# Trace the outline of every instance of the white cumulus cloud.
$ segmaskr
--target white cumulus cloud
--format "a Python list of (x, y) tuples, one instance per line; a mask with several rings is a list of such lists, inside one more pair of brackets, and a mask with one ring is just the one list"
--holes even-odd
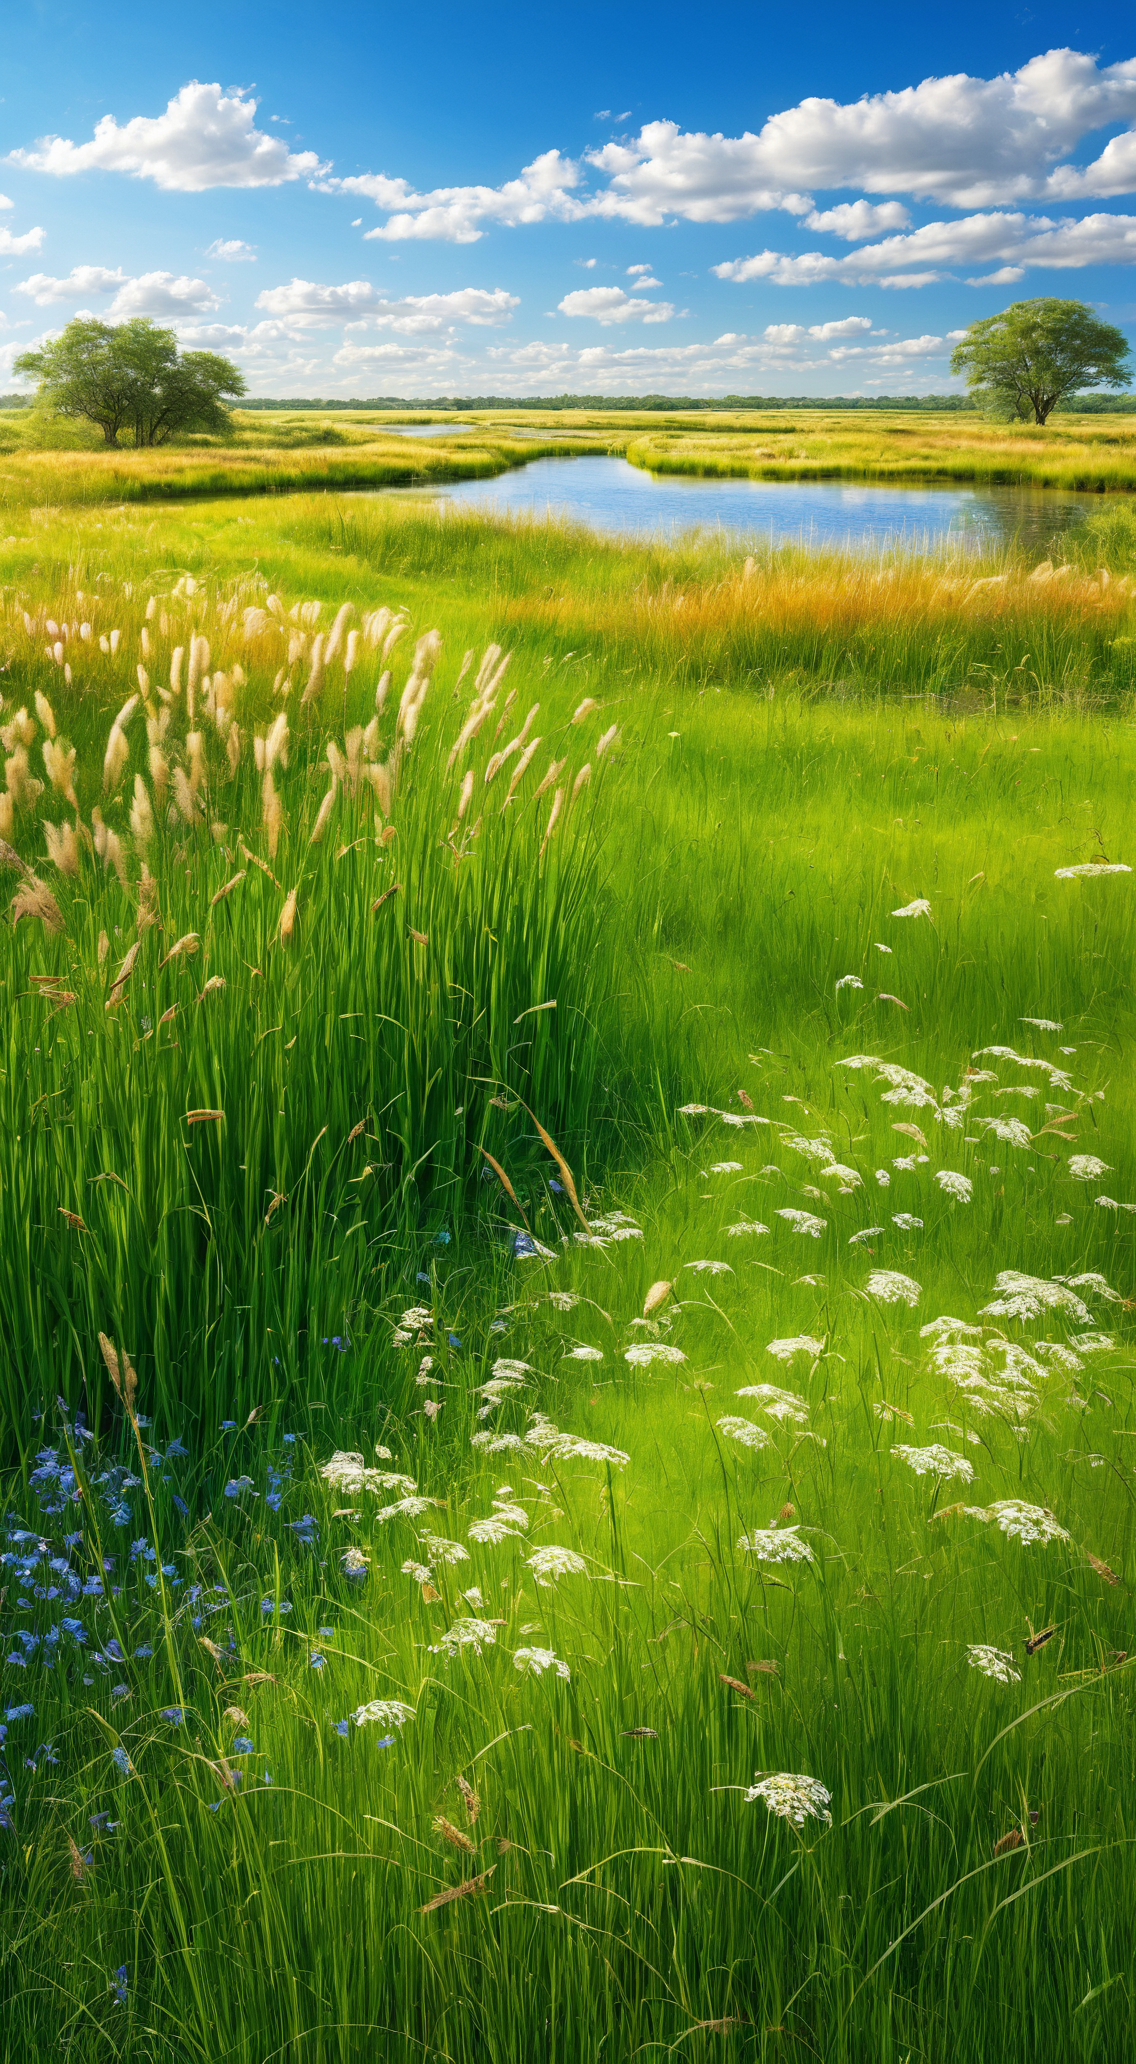
[(21, 256), (40, 249), (44, 240), (45, 233), (42, 227), (36, 227), (18, 236), (6, 228), (0, 228), (0, 255), (8, 255)]
[(860, 199), (854, 202), (841, 203), (823, 211), (814, 210), (804, 217), (804, 226), (814, 232), (833, 235), (845, 241), (857, 242), (885, 231), (907, 228), (911, 222), (909, 212), (901, 203), (893, 201), (876, 204)]
[(515, 178), (497, 187), (474, 185), (439, 188), (420, 194), (405, 181), (382, 174), (366, 174), (322, 181), (322, 190), (362, 195), (389, 214), (387, 222), (365, 233), (367, 238), (388, 240), (433, 239), (462, 243), (479, 240), (486, 224), (495, 223), (510, 227), (552, 219), (577, 220), (587, 212), (572, 191), (580, 181), (579, 166), (554, 149), (540, 155)]
[(370, 281), (358, 280), (338, 285), (324, 285), (295, 278), (286, 284), (261, 292), (255, 305), (286, 324), (302, 328), (324, 327), (341, 322), (354, 326), (387, 328), (411, 334), (437, 333), (455, 324), (495, 327), (509, 320), (520, 299), (501, 289), (491, 290), (467, 288), (445, 293), (392, 299), (380, 293)]
[(108, 314), (121, 321), (140, 315), (174, 317), (211, 310), (219, 305), (216, 295), (204, 280), (159, 270), (131, 277), (120, 268), (113, 269), (95, 265), (78, 265), (65, 277), (36, 273), (16, 285), (14, 291), (27, 296), (40, 307), (113, 295)]
[(573, 290), (558, 303), (558, 312), (573, 318), (589, 318), (604, 324), (612, 324), (641, 319), (646, 323), (659, 323), (671, 320), (676, 312), (672, 303), (655, 302), (627, 294), (622, 288), (613, 286)]
[(204, 255), (227, 262), (256, 262), (256, 248), (239, 239), (223, 239), (217, 238), (206, 250)]
[(323, 169), (315, 152), (290, 152), (284, 139), (258, 131), (255, 124), (257, 100), (240, 89), (226, 96), (219, 84), (190, 81), (170, 100), (164, 113), (155, 117), (138, 115), (120, 125), (111, 114), (100, 119), (89, 142), (78, 143), (53, 134), (39, 139), (32, 148), (11, 151), (10, 161), (24, 168), (63, 177), (91, 170), (115, 171), (151, 180), (165, 190), (191, 192), (224, 186), (249, 188), (278, 186), (301, 178), (312, 178)]
[(836, 282), (890, 286), (914, 286), (929, 283), (957, 265), (1002, 264), (1014, 269), (998, 275), (997, 284), (1021, 276), (1027, 267), (1056, 270), (1136, 262), (1136, 216), (1105, 214), (1059, 220), (1014, 212), (993, 212), (926, 224), (909, 234), (888, 238), (839, 259), (816, 251), (793, 255), (770, 250), (711, 268), (718, 277), (740, 283), (761, 278), (783, 286)]

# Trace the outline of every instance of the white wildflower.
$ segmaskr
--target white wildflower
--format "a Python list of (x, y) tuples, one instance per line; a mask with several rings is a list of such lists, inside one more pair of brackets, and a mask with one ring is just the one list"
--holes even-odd
[(495, 1546), (521, 1538), (517, 1529), (506, 1523), (503, 1517), (493, 1516), (474, 1521), (467, 1530), (467, 1538), (480, 1545)]
[(882, 1188), (890, 1187), (891, 1177), (888, 1171), (883, 1169), (877, 1169), (875, 1172), (875, 1179), (878, 1185)]
[(344, 1551), (341, 1560), (341, 1566), (347, 1579), (354, 1584), (361, 1584), (367, 1576), (368, 1568), (367, 1557), (358, 1548), (351, 1546)]
[(487, 1432), (479, 1432), (471, 1436), (471, 1445), (488, 1453), (498, 1453), (524, 1449), (525, 1442), (520, 1435), (513, 1433), (493, 1435)]
[(850, 1236), (847, 1244), (860, 1244), (884, 1233), (885, 1229), (881, 1226), (872, 1226), (863, 1229)]
[(1102, 1207), (1130, 1213), (1136, 1213), (1136, 1204), (1118, 1201), (1103, 1195), (1094, 1200), (1097, 1207)]
[(970, 1644), (967, 1651), (969, 1665), (978, 1670), (985, 1676), (1005, 1685), (1021, 1682), (1021, 1674), (1014, 1665), (1012, 1654), (984, 1644)]
[(734, 1272), (731, 1266), (723, 1261), (703, 1259), (683, 1265), (685, 1268), (697, 1272), (715, 1275)]
[(966, 1338), (981, 1339), (983, 1329), (945, 1314), (920, 1328), (920, 1338), (960, 1340)]
[(379, 1699), (360, 1705), (353, 1716), (358, 1727), (373, 1723), (383, 1726), (394, 1726), (401, 1729), (408, 1721), (416, 1717), (414, 1707), (398, 1699), (388, 1700)]
[(1047, 1310), (1067, 1310), (1079, 1324), (1091, 1323), (1091, 1313), (1070, 1286), (1057, 1279), (1051, 1281), (1035, 1278), (1013, 1270), (999, 1272), (995, 1280), (996, 1297), (981, 1310), (980, 1317), (1005, 1317), (1029, 1320), (1039, 1318)]
[(993, 1134), (997, 1139), (1015, 1146), (1029, 1148), (1033, 1142), (1029, 1127), (1020, 1118), (988, 1117), (976, 1117), (973, 1121), (988, 1135)]
[(1039, 1029), (1051, 1032), (1059, 1032), (1064, 1029), (1063, 1022), (1043, 1018), (1031, 1017), (1021, 1017), (1020, 1021), (1034, 1026)]
[(587, 1565), (585, 1559), (574, 1551), (559, 1545), (550, 1545), (537, 1549), (526, 1561), (538, 1585), (546, 1587), (555, 1583), (562, 1577), (576, 1575), (587, 1575)]
[(771, 1443), (769, 1434), (752, 1422), (737, 1416), (725, 1416), (717, 1422), (718, 1430), (728, 1438), (744, 1446), (757, 1450), (767, 1447)]
[(678, 1365), (685, 1362), (687, 1358), (684, 1352), (672, 1344), (657, 1342), (650, 1342), (634, 1345), (624, 1351), (624, 1360), (632, 1366), (640, 1367), (659, 1362)]
[(904, 1303), (913, 1309), (922, 1295), (922, 1287), (915, 1280), (900, 1272), (889, 1270), (873, 1270), (869, 1275), (866, 1286), (867, 1294), (886, 1304)]
[(1129, 873), (1133, 869), (1122, 863), (1111, 863), (1099, 861), (1091, 861), (1057, 869), (1054, 878), (1062, 880)]
[(602, 1362), (604, 1358), (603, 1351), (590, 1346), (580, 1345), (566, 1351), (564, 1359), (591, 1362)]
[(802, 1539), (796, 1526), (756, 1530), (749, 1536), (742, 1535), (737, 1544), (740, 1551), (754, 1555), (759, 1561), (772, 1563), (813, 1562), (815, 1558), (810, 1545)]
[(889, 946), (881, 942), (874, 942), (875, 949), (886, 955), (891, 956), (894, 950)]
[(909, 1213), (901, 1213), (892, 1215), (892, 1223), (900, 1229), (907, 1232), (924, 1228), (922, 1219)]
[(849, 974), (837, 979), (835, 985), (837, 991), (849, 987), (859, 990), (863, 990), (863, 982), (853, 974)]
[(432, 1581), (433, 1573), (429, 1565), (416, 1562), (412, 1559), (406, 1559), (401, 1566), (401, 1573), (409, 1576), (421, 1586), (424, 1586)]
[(1001, 1500), (985, 1508), (967, 1508), (967, 1515), (986, 1522), (994, 1522), (1003, 1534), (1027, 1544), (1069, 1539), (1068, 1533), (1060, 1527), (1052, 1513), (1046, 1508), (1041, 1508), (1016, 1500)]
[(758, 1236), (768, 1234), (769, 1228), (762, 1223), (756, 1221), (742, 1220), (727, 1228), (727, 1237)]
[(721, 1161), (712, 1164), (708, 1172), (711, 1175), (739, 1172), (743, 1170), (743, 1164), (735, 1161)]
[(904, 918), (922, 916), (931, 917), (931, 905), (929, 900), (925, 898), (917, 898), (908, 904), (891, 912), (891, 916)]
[(342, 1494), (357, 1495), (364, 1490), (374, 1493), (398, 1488), (412, 1494), (417, 1489), (414, 1479), (396, 1473), (382, 1471), (367, 1467), (361, 1454), (338, 1450), (320, 1469), (320, 1474), (332, 1489)]
[(433, 1507), (434, 1501), (430, 1498), (419, 1495), (410, 1495), (391, 1505), (379, 1509), (375, 1518), (384, 1523), (396, 1517), (411, 1519), (420, 1517)]
[(469, 1553), (462, 1544), (427, 1534), (419, 1537), (431, 1567), (447, 1566), (469, 1561)]
[(818, 1238), (822, 1236), (827, 1226), (826, 1220), (804, 1211), (790, 1207), (779, 1207), (776, 1214), (791, 1224), (797, 1233)]
[(429, 1653), (443, 1653), (451, 1657), (464, 1648), (472, 1648), (479, 1656), (483, 1648), (495, 1644), (497, 1629), (495, 1624), (475, 1617), (457, 1619), (442, 1636), (439, 1642), (430, 1647)]
[(831, 1794), (823, 1784), (811, 1777), (787, 1773), (777, 1773), (763, 1777), (755, 1776), (755, 1783), (745, 1792), (746, 1803), (761, 1801), (772, 1815), (789, 1820), (801, 1828), (807, 1818), (813, 1818), (831, 1826)]
[(896, 1444), (891, 1453), (900, 1457), (918, 1475), (935, 1475), (946, 1479), (957, 1478), (966, 1483), (972, 1482), (975, 1474), (973, 1466), (966, 1458), (955, 1453), (941, 1444), (936, 1443), (924, 1448)]
[(970, 1204), (973, 1194), (973, 1185), (970, 1179), (958, 1170), (937, 1170), (934, 1179), (945, 1194), (958, 1201)]
[(824, 1353), (824, 1342), (811, 1336), (801, 1335), (772, 1341), (767, 1344), (766, 1351), (779, 1360), (787, 1362), (799, 1354), (805, 1354), (814, 1359)]
[(679, 1107), (679, 1114), (689, 1116), (709, 1114), (711, 1107), (701, 1103), (689, 1103)]
[(568, 1664), (557, 1657), (551, 1649), (532, 1647), (522, 1647), (513, 1652), (514, 1668), (523, 1674), (529, 1674), (539, 1677), (551, 1668), (556, 1675), (564, 1679), (570, 1679), (570, 1669)]
[(579, 1294), (569, 1291), (553, 1291), (548, 1294), (548, 1303), (561, 1312), (567, 1312), (571, 1310), (581, 1301)]
[(1115, 1341), (1112, 1336), (1098, 1332), (1087, 1332), (1073, 1336), (1073, 1346), (1082, 1355), (1114, 1351)]

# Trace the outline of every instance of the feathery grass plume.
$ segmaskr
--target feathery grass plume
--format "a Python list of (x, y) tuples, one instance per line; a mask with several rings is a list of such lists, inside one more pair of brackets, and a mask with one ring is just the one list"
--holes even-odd
[(322, 798), (310, 835), (310, 843), (318, 843), (322, 840), (333, 810), (338, 789), (338, 785), (333, 775), (330, 787)]
[(135, 941), (127, 951), (108, 993), (108, 1008), (119, 1000), (124, 989), (132, 974), (140, 948), (140, 941)]
[(58, 826), (45, 820), (43, 826), (48, 860), (62, 872), (75, 877), (79, 876), (79, 847), (74, 827), (66, 821)]
[(155, 833), (155, 825), (150, 799), (141, 775), (135, 773), (133, 799), (130, 811), (130, 829), (137, 845), (144, 847), (149, 844)]
[(280, 944), (285, 947), (291, 944), (295, 924), (297, 901), (297, 892), (294, 887), (289, 893), (282, 910), (277, 928)]
[(489, 685), (502, 656), (502, 646), (492, 642), (485, 650), (474, 683), (474, 698), (479, 698)]
[(273, 768), (278, 760), (285, 769), (288, 765), (289, 727), (287, 713), (281, 710), (263, 739), (264, 767), (257, 770), (264, 771)]
[(137, 1425), (135, 1402), (137, 1390), (137, 1375), (126, 1352), (117, 1350), (106, 1334), (100, 1331), (98, 1337), (102, 1357), (112, 1384), (132, 1424)]
[(457, 814), (458, 823), (463, 820), (467, 809), (472, 798), (474, 786), (474, 775), (473, 770), (469, 769), (464, 776), (460, 793)]
[(349, 621), (354, 612), (351, 602), (345, 602), (338, 610), (327, 638), (324, 655), (325, 665), (332, 663), (338, 656), (346, 634)]
[(416, 643), (411, 671), (401, 697), (395, 731), (409, 744), (413, 740), (422, 706), (430, 686), (442, 645), (441, 634), (435, 629), (424, 634)]
[(550, 763), (549, 769), (534, 792), (531, 800), (535, 802), (556, 782), (567, 762), (566, 757), (558, 761), (554, 760)]
[(571, 793), (571, 801), (574, 802), (579, 793), (590, 781), (592, 769), (590, 763), (585, 763), (580, 769), (575, 778)]
[(158, 903), (158, 884), (143, 859), (138, 887), (137, 924), (139, 933), (152, 926), (161, 924)]
[(498, 721), (494, 731), (494, 739), (498, 738), (505, 727), (510, 713), (517, 699), (517, 688), (511, 688), (502, 705)]
[(215, 975), (207, 979), (197, 999), (198, 1003), (205, 1001), (208, 997), (218, 994), (226, 988), (226, 982), (224, 977)]
[(567, 1161), (547, 1131), (528, 1106), (523, 1105), (531, 1119), (541, 1140), (556, 1163), (571, 1205), (585, 1232), (591, 1232), (579, 1202), (573, 1173)]
[(0, 838), (0, 866), (12, 869), (25, 878), (31, 878), (33, 871), (14, 848), (4, 839)]
[(9, 840), (15, 830), (15, 810), (11, 794), (6, 790), (0, 793), (0, 842), (5, 843)]
[(262, 820), (266, 832), (270, 857), (275, 860), (284, 823), (282, 806), (275, 786), (271, 769), (265, 771), (262, 786)]
[(92, 821), (94, 828), (94, 843), (96, 854), (102, 861), (105, 872), (113, 868), (122, 886), (126, 888), (127, 882), (125, 856), (122, 843), (118, 836), (104, 821), (97, 807), (92, 813)]
[(476, 1844), (460, 1829), (443, 1816), (435, 1816), (432, 1825), (437, 1833), (454, 1848), (468, 1855), (476, 1855)]
[(42, 751), (49, 782), (74, 808), (78, 808), (74, 785), (74, 776), (77, 758), (76, 747), (68, 748), (60, 741), (50, 737), (43, 741)]
[(104, 791), (109, 792), (117, 786), (129, 760), (129, 744), (117, 721), (111, 728), (104, 757), (103, 776)]
[(560, 815), (565, 792), (563, 787), (558, 787), (555, 792), (544, 836), (540, 850), (542, 858), (552, 836)]
[(502, 814), (509, 804), (542, 742), (541, 736), (537, 735), (529, 743), (521, 755), (513, 771), (502, 807)]
[(672, 1290), (673, 1284), (667, 1280), (659, 1280), (652, 1284), (646, 1294), (643, 1305), (643, 1316), (647, 1317), (663, 1303)]
[(140, 693), (144, 698), (149, 696), (150, 690), (150, 678), (146, 667), (139, 663), (136, 668), (136, 675)]
[(206, 769), (202, 734), (195, 730), (187, 733), (185, 747), (189, 762), (188, 777), (190, 786), (195, 796), (199, 795), (206, 782)]
[(496, 1869), (496, 1865), (491, 1865), (486, 1871), (453, 1887), (448, 1888), (437, 1894), (418, 1910), (422, 1914), (434, 1912), (456, 1900), (486, 1893), (490, 1881)]
[(366, 772), (374, 792), (378, 807), (384, 818), (390, 818), (393, 796), (393, 784), (398, 766), (397, 749), (386, 763), (373, 763), (368, 765)]
[(173, 769), (173, 788), (174, 804), (179, 815), (188, 824), (199, 822), (203, 814), (202, 807), (183, 768), (179, 766)]
[(176, 646), (171, 655), (169, 678), (170, 692), (174, 699), (181, 694), (181, 676), (184, 657), (184, 650), (183, 646)]
[(375, 710), (377, 715), (381, 715), (390, 689), (392, 677), (390, 670), (386, 670), (381, 675), (376, 688), (375, 699)]
[(476, 1822), (481, 1812), (481, 1801), (475, 1790), (460, 1773), (455, 1780), (464, 1803), (468, 1824), (472, 1827)]
[(135, 694), (128, 698), (115, 717), (113, 724), (124, 733), (139, 704), (139, 696)]
[(121, 628), (115, 627), (110, 630), (108, 645), (111, 656), (116, 656), (121, 639)]
[(301, 707), (306, 707), (317, 700), (322, 690), (324, 679), (324, 635), (320, 633), (314, 638), (311, 651), (311, 661), (308, 681), (301, 697)]
[(389, 658), (395, 646), (405, 631), (410, 627), (407, 618), (402, 618), (393, 623), (384, 640), (381, 652), (381, 658), (384, 662)]
[(31, 807), (42, 792), (44, 785), (30, 775), (27, 748), (22, 744), (17, 746), (5, 762), (5, 775), (6, 793), (10, 799), (13, 811)]
[(596, 750), (597, 759), (601, 757), (616, 741), (619, 735), (619, 724), (613, 723), (600, 737), (597, 743)]
[(36, 728), (34, 721), (29, 717), (26, 708), (21, 707), (9, 721), (0, 728), (0, 739), (6, 752), (12, 752), (17, 745), (29, 746), (34, 740)]
[(52, 707), (46, 696), (38, 689), (35, 694), (35, 705), (37, 716), (41, 725), (48, 735), (48, 739), (54, 739), (57, 731), (56, 721)]
[(325, 743), (325, 754), (334, 780), (346, 786), (348, 779), (348, 765), (344, 754), (335, 740), (329, 738)]
[(211, 899), (210, 909), (212, 909), (234, 892), (247, 876), (247, 868), (240, 871), (215, 892)]
[(168, 963), (176, 958), (194, 956), (200, 948), (200, 938), (197, 933), (192, 932), (181, 936), (174, 944), (159, 963), (159, 971), (165, 968)]
[(573, 725), (577, 725), (581, 723), (599, 706), (597, 700), (593, 697), (586, 697), (577, 707), (570, 720)]
[(234, 778), (238, 772), (240, 760), (242, 743), (239, 727), (234, 723), (229, 727), (226, 739), (226, 755), (230, 772), (230, 779)]
[(385, 606), (363, 615), (362, 622), (362, 632), (364, 640), (369, 650), (375, 650), (385, 636), (392, 619), (392, 611)]
[(21, 885), (12, 901), (13, 922), (17, 924), (22, 917), (38, 918), (46, 930), (61, 932), (65, 929), (64, 918), (50, 890), (34, 876), (29, 876)]

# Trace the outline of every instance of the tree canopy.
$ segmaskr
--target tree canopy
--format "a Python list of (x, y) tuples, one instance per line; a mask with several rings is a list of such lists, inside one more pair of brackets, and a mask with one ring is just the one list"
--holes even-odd
[(234, 363), (212, 352), (179, 352), (176, 335), (143, 317), (115, 326), (90, 318), (76, 318), (53, 340), (16, 358), (15, 371), (38, 381), (37, 401), (55, 414), (86, 419), (101, 428), (107, 445), (116, 447), (121, 432), (131, 433), (134, 446), (162, 445), (176, 435), (198, 430), (224, 434), (232, 427), (224, 398), (244, 395), (245, 379)]
[(1040, 298), (1011, 305), (999, 314), (973, 323), (952, 352), (951, 371), (965, 373), (972, 396), (992, 414), (1044, 424), (1052, 410), (1071, 393), (1100, 386), (1124, 387), (1129, 374), (1129, 345), (1121, 330), (1101, 320), (1087, 304), (1053, 298)]

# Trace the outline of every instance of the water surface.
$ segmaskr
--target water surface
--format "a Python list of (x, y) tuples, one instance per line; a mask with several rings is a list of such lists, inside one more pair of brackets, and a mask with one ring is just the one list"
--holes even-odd
[(598, 455), (539, 459), (492, 479), (432, 485), (429, 493), (459, 506), (501, 513), (566, 516), (599, 531), (670, 537), (692, 528), (719, 529), (741, 540), (799, 541), (817, 546), (852, 546), (875, 550), (896, 546), (919, 550), (947, 544), (994, 548), (1017, 541), (1026, 552), (1042, 557), (1062, 532), (1100, 504), (1097, 496), (1032, 488), (932, 485), (899, 486), (829, 481), (777, 482), (650, 475), (620, 458)]

